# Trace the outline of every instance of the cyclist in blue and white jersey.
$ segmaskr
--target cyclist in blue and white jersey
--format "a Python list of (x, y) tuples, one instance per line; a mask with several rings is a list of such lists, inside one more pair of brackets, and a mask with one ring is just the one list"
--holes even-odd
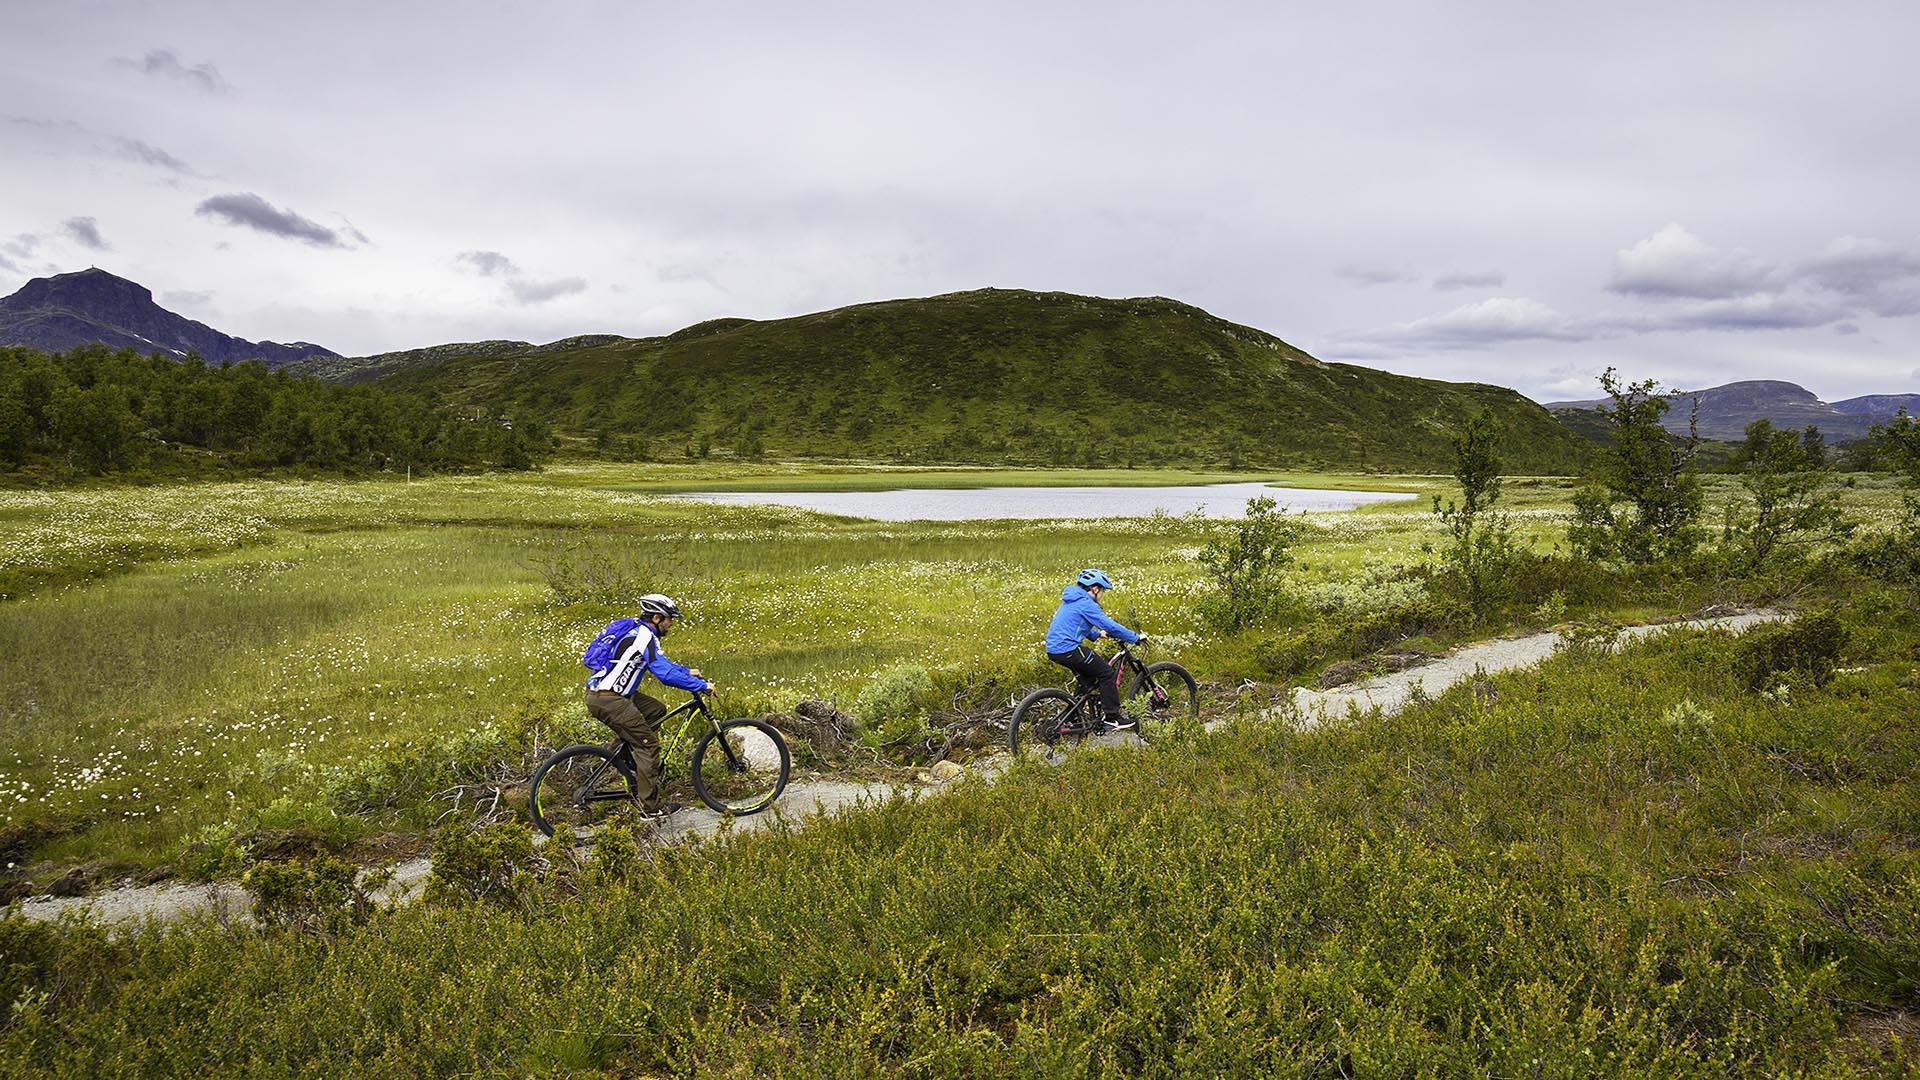
[(590, 714), (614, 730), (630, 750), (638, 782), (637, 796), (644, 812), (655, 814), (673, 812), (678, 806), (658, 802), (659, 751), (657, 723), (669, 711), (663, 702), (638, 690), (649, 673), (664, 685), (688, 691), (712, 691), (715, 686), (698, 671), (673, 662), (662, 653), (659, 645), (682, 613), (672, 598), (658, 593), (641, 596), (639, 622), (612, 647), (610, 664), (589, 674), (586, 684), (586, 706)]

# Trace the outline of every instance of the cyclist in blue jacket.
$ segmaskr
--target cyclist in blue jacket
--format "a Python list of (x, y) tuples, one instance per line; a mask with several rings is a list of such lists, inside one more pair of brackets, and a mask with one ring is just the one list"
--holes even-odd
[(660, 593), (641, 596), (639, 623), (614, 646), (610, 665), (590, 673), (586, 683), (586, 706), (590, 714), (618, 733), (630, 751), (638, 782), (637, 796), (643, 812), (652, 815), (672, 812), (682, 807), (658, 802), (659, 756), (657, 722), (669, 711), (663, 702), (638, 690), (648, 673), (663, 684), (687, 691), (711, 691), (714, 685), (702, 677), (699, 670), (687, 668), (663, 656), (659, 644), (682, 614), (674, 600)]
[(1131, 630), (1109, 617), (1099, 605), (1100, 596), (1114, 585), (1101, 569), (1083, 569), (1063, 590), (1060, 606), (1053, 617), (1044, 643), (1049, 660), (1074, 672), (1083, 691), (1089, 682), (1098, 689), (1104, 716), (1103, 727), (1111, 731), (1136, 729), (1137, 723), (1122, 710), (1113, 666), (1085, 643), (1085, 639), (1110, 635), (1128, 644), (1146, 642), (1147, 636)]

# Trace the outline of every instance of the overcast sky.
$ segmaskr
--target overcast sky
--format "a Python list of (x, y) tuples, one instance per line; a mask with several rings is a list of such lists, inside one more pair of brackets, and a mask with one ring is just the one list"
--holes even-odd
[(1176, 298), (1274, 333), (1320, 356), (1416, 375), (1507, 384), (1537, 398), (1588, 397), (1605, 366), (1683, 387), (1757, 377), (1796, 380), (1825, 398), (1920, 390), (1920, 3), (1495, 2), (1086, 4), (746, 3), (231, 3), (5, 0), (6, 64), (0, 67), (0, 294), (35, 276), (96, 265), (148, 285), (165, 306), (244, 337), (316, 341), (349, 355), (486, 337), (543, 341), (583, 332), (663, 333), (711, 316), (781, 317), (845, 304), (990, 286)]

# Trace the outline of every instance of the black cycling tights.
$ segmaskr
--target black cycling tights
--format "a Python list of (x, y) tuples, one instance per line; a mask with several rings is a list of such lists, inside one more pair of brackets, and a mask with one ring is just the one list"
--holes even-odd
[(1070, 652), (1047, 654), (1050, 660), (1074, 672), (1078, 678), (1079, 688), (1084, 691), (1090, 681), (1098, 690), (1100, 701), (1106, 717), (1117, 718), (1122, 712), (1114, 669), (1110, 663), (1087, 646), (1083, 645)]

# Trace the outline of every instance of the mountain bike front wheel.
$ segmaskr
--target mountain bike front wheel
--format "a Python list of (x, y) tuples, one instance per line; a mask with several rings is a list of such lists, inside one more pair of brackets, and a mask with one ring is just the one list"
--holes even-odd
[(1149, 665), (1133, 674), (1122, 695), (1140, 721), (1140, 736), (1148, 739), (1153, 728), (1172, 722), (1199, 718), (1199, 710), (1197, 682), (1185, 668), (1175, 662), (1161, 661)]
[(764, 810), (776, 800), (789, 780), (791, 763), (789, 750), (783, 736), (771, 725), (756, 719), (727, 720), (708, 728), (692, 751), (690, 763), (694, 790), (706, 804), (717, 812), (743, 816)]
[(616, 765), (614, 757), (604, 746), (582, 744), (568, 747), (552, 755), (537, 768), (530, 785), (529, 810), (534, 824), (548, 837), (560, 826), (580, 827), (598, 824), (625, 805), (630, 805), (637, 794), (637, 781), (633, 774)]

